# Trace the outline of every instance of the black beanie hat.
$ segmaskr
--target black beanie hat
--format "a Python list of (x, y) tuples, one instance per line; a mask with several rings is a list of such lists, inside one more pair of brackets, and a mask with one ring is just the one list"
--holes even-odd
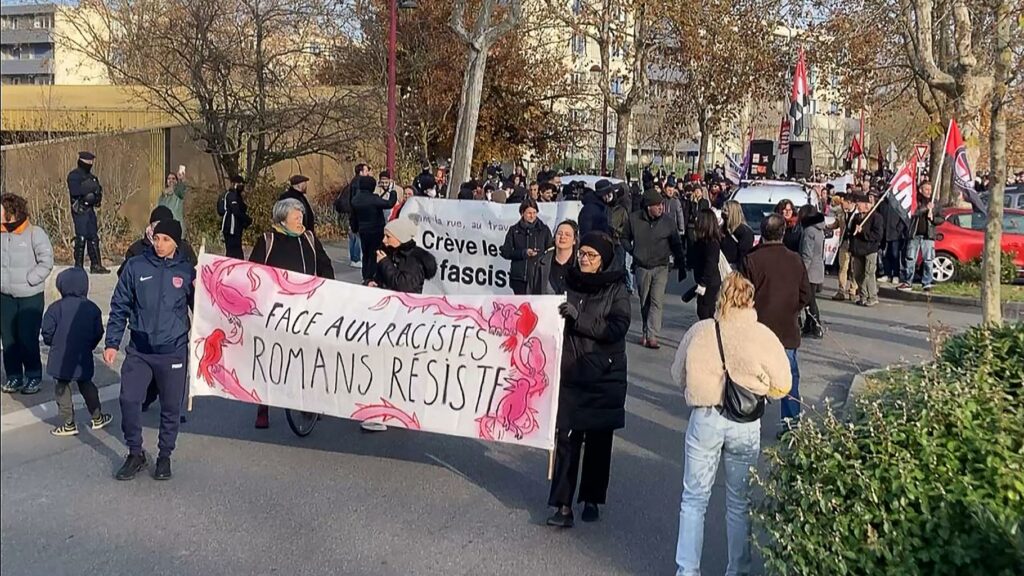
[(164, 220), (172, 219), (174, 218), (173, 214), (169, 208), (163, 205), (159, 205), (152, 210), (149, 219), (149, 223), (152, 224)]
[(614, 246), (610, 237), (606, 233), (595, 231), (584, 234), (580, 241), (580, 247), (586, 246), (592, 248), (601, 255), (602, 263), (602, 270), (606, 270), (611, 265), (614, 258)]
[(179, 247), (182, 242), (182, 229), (181, 225), (177, 220), (171, 219), (166, 219), (158, 222), (154, 227), (153, 234), (163, 234), (169, 236)]

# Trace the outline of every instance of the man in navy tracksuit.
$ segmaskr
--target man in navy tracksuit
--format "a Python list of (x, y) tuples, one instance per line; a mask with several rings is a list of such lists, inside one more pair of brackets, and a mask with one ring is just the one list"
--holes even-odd
[(117, 480), (131, 480), (148, 465), (143, 446), (141, 419), (142, 404), (150, 381), (157, 382), (161, 407), (159, 452), (154, 473), (154, 479), (166, 480), (171, 477), (170, 457), (178, 434), (179, 417), (187, 379), (188, 336), (190, 325), (188, 313), (193, 294), (194, 269), (178, 248), (181, 241), (181, 225), (175, 220), (162, 220), (153, 227), (153, 247), (143, 254), (133, 257), (126, 262), (111, 300), (111, 308), (106, 333), (105, 363), (113, 365), (127, 325), (130, 333), (126, 356), (121, 368), (120, 404), (122, 415), (122, 429), (129, 452), (124, 464), (116, 474)]

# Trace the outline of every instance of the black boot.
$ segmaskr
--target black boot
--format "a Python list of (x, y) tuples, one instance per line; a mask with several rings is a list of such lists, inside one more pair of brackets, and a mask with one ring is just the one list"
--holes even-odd
[(93, 239), (88, 241), (87, 245), (91, 264), (90, 273), (97, 274), (106, 274), (110, 272), (109, 270), (102, 266), (102, 262), (98, 239)]
[(78, 268), (84, 268), (85, 244), (84, 239), (77, 235), (74, 240), (73, 252), (74, 262), (74, 266)]

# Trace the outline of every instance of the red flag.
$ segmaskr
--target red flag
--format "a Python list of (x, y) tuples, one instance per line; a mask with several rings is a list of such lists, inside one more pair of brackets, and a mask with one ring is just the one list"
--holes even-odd
[(788, 153), (790, 134), (790, 122), (789, 118), (784, 116), (780, 125), (779, 146), (779, 155), (783, 155)]
[(917, 162), (915, 156), (911, 156), (894, 176), (889, 184), (889, 196), (902, 208), (898, 212), (901, 218), (909, 222), (909, 215), (913, 213), (916, 209), (917, 198), (916, 189)]
[(964, 141), (958, 126), (955, 120), (951, 120), (947, 140), (945, 152), (951, 159), (953, 163), (953, 183), (963, 190), (973, 190), (973, 173), (971, 169), (967, 155), (966, 143)]
[(791, 103), (789, 115), (792, 119), (792, 132), (794, 137), (801, 137), (804, 133), (804, 121), (805, 107), (809, 106), (811, 90), (808, 82), (804, 52), (801, 47), (798, 54), (798, 59), (794, 73), (790, 101)]
[(863, 150), (862, 145), (857, 136), (854, 136), (850, 146), (850, 155), (851, 159), (859, 157), (863, 155)]

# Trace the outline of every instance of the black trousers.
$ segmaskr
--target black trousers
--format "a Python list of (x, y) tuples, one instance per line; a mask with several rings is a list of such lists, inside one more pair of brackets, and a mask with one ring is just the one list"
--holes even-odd
[(245, 259), (244, 252), (242, 246), (242, 234), (224, 234), (225, 249), (226, 249), (225, 255), (228, 257), (238, 259)]
[[(579, 477), (579, 493), (577, 502), (605, 504), (610, 475), (610, 465), (613, 435), (614, 430), (590, 430), (584, 431), (559, 429), (556, 437), (555, 462), (548, 504), (553, 507), (571, 506)], [(582, 454), (582, 475), (580, 475), (580, 464)]]
[(143, 440), (141, 418), (141, 408), (150, 382), (156, 380), (160, 393), (160, 427), (158, 439), (159, 457), (169, 457), (175, 448), (180, 420), (180, 413), (186, 388), (187, 371), (186, 362), (188, 351), (186, 346), (170, 354), (143, 354), (129, 347), (121, 369), (121, 389), (119, 398), (122, 415), (122, 429), (129, 452), (133, 454), (142, 454)]
[(39, 342), (39, 336), (44, 310), (44, 294), (40, 293), (29, 297), (16, 297), (0, 293), (0, 340), (3, 346), (3, 362), (7, 379), (42, 379), (42, 365)]
[(707, 287), (703, 296), (698, 295), (697, 300), (697, 312), (698, 320), (702, 320), (712, 318), (715, 312), (716, 303), (720, 287), (716, 286)]
[(376, 252), (381, 247), (384, 235), (383, 230), (366, 232), (360, 231), (359, 234), (362, 251), (362, 275), (364, 282), (374, 280), (376, 276), (377, 264)]
[(810, 301), (807, 306), (807, 311), (804, 328), (804, 332), (812, 332), (821, 325), (819, 308), (817, 302), (817, 298), (816, 294), (820, 290), (821, 284), (811, 284), (811, 292)]
[(528, 291), (528, 283), (524, 280), (510, 280), (509, 284), (515, 295), (527, 295)]

